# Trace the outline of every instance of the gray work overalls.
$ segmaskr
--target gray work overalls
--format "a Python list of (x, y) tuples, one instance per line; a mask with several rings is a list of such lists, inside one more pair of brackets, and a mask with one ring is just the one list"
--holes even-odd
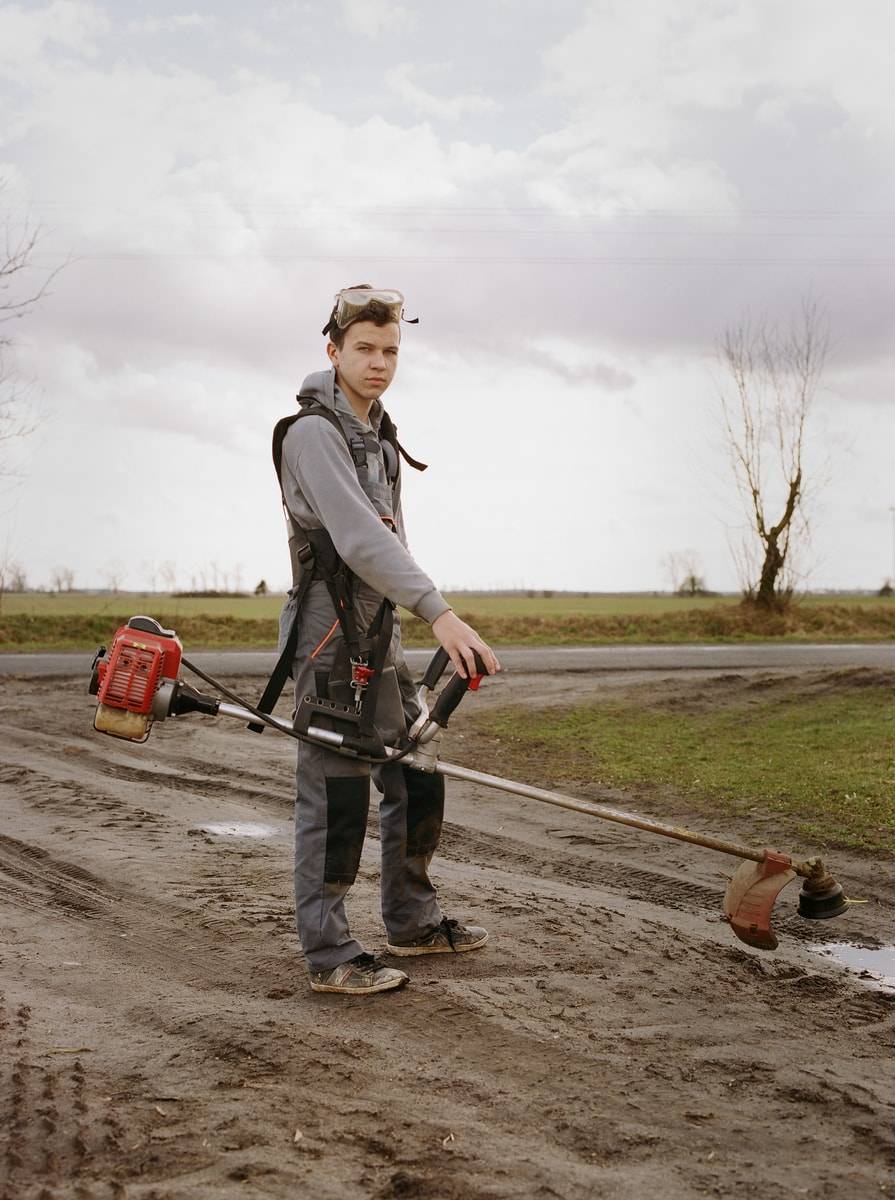
[[(328, 970), (365, 950), (350, 934), (344, 901), (358, 871), (366, 828), (370, 795), (371, 766), (300, 741), (298, 749), (294, 874), (297, 930), (310, 971)], [(425, 936), (440, 924), (442, 917), (428, 869), (442, 829), (444, 798), (444, 778), (395, 763), (372, 767), (372, 775), (382, 795), (379, 804), (381, 855), (381, 910), (389, 941), (394, 944)], [(326, 582), (316, 579), (307, 590), (298, 618), (298, 636), (294, 669), (296, 708), (308, 693), (343, 700), (351, 666)], [(376, 703), (376, 727), (387, 745), (402, 736), (419, 713), (415, 689), (402, 651), (398, 613)], [(359, 484), (382, 518), (393, 524), (392, 490), (399, 466), (391, 445), (382, 443), (373, 429), (365, 433), (366, 465), (355, 464)], [(357, 579), (355, 597), (358, 627), (366, 631), (383, 597)], [(295, 586), (281, 615), (281, 645), (293, 619)], [(357, 437), (356, 427), (347, 431)]]

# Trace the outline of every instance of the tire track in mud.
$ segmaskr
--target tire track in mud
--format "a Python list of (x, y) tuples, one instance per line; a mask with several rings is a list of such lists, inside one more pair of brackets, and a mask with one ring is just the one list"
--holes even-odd
[(257, 936), (253, 929), (239, 929), (231, 913), (204, 913), (198, 906), (182, 905), (136, 892), (100, 879), (82, 867), (63, 861), (37, 846), (0, 834), (0, 899), (25, 911), (43, 913), (87, 928), (94, 937), (115, 945), (116, 960), (127, 961), (143, 972), (150, 963), (167, 977), (178, 977), (185, 983), (214, 989), (231, 984), (242, 958), (242, 948), (247, 939)]
[(0, 896), (21, 907), (59, 913), (79, 920), (91, 920), (103, 916), (113, 919), (112, 902), (104, 882), (82, 867), (56, 859), (43, 849), (5, 835), (0, 835)]
[[(287, 906), (288, 866), (273, 873), (256, 856), (260, 846), (250, 857), (238, 844), (220, 845), (198, 877), (187, 869), (166, 882), (160, 895), (141, 889), (142, 881), (123, 883), (106, 874), (102, 879), (38, 846), (3, 835), (0, 839), (0, 899), (21, 909), (86, 926), (92, 938), (115, 944), (116, 956), (130, 962), (152, 962), (168, 976), (209, 988), (226, 987), (239, 969), (233, 958), (247, 937), (274, 933), (278, 939), (295, 936), (292, 909)], [(168, 768), (161, 772), (112, 764), (81, 746), (51, 739), (48, 754), (42, 741), (29, 730), (20, 740), (22, 762), (0, 768), (0, 783), (29, 808), (78, 819), (76, 828), (64, 832), (66, 843), (84, 826), (139, 836), (142, 847), (148, 842), (161, 846), (175, 828), (179, 837), (185, 833), (180, 820), (137, 806), (144, 796), (132, 789), (128, 798), (118, 785), (122, 781), (176, 789), (191, 800), (238, 792), (231, 772), (228, 781), (186, 777)], [(67, 779), (32, 766), (35, 739), (50, 772), (57, 761), (69, 774)], [(214, 842), (197, 828), (187, 831), (202, 843)], [(106, 776), (110, 781), (107, 793), (96, 789)], [(129, 852), (118, 868), (127, 871)], [(269, 803), (270, 791), (257, 794)]]
[[(54, 759), (64, 765), (69, 775), (78, 775), (80, 767), (93, 779), (109, 779), (127, 783), (146, 784), (179, 792), (195, 789), (208, 796), (245, 796), (255, 799), (269, 799), (271, 789), (253, 786), (248, 779), (259, 780), (257, 775), (251, 776), (236, 769), (227, 773), (225, 778), (216, 779), (205, 773), (194, 777), (183, 772), (187, 763), (161, 766), (137, 766), (116, 759), (113, 754), (104, 754), (86, 744), (71, 745), (69, 740), (5, 725), (0, 728), (8, 745), (16, 744), (26, 751), (39, 752), (42, 759)], [(26, 761), (6, 768), (8, 772), (28, 772), (57, 783), (46, 771), (39, 771)]]
[(0, 1108), (3, 1145), (3, 1168), (0, 1200), (63, 1200), (69, 1196), (79, 1200), (122, 1200), (125, 1190), (110, 1178), (106, 1165), (97, 1171), (97, 1161), (120, 1152), (124, 1129), (117, 1117), (91, 1084), (81, 1056), (58, 1063), (41, 1061), (52, 1049), (36, 1047), (32, 1034), (32, 1010), (29, 1004), (20, 1004), (7, 1014), (5, 998), (0, 997), (0, 1060), (10, 1066), (0, 1077)]
[[(472, 862), (486, 866), (508, 866), (515, 872), (527, 876), (593, 887), (600, 890), (619, 893), (632, 900), (645, 902), (676, 911), (697, 911), (710, 913), (721, 919), (724, 888), (711, 886), (631, 865), (601, 859), (591, 862), (573, 855), (559, 856), (545, 847), (534, 849), (523, 841), (491, 833), (486, 833), (445, 821), (439, 855), (463, 863)], [(825, 937), (794, 917), (775, 915), (774, 927), (803, 942), (823, 941)]]
[(144, 836), (156, 841), (161, 835), (161, 829), (167, 822), (162, 816), (148, 809), (124, 802), (110, 793), (99, 791), (87, 784), (73, 778), (63, 779), (26, 764), (0, 767), (0, 784), (14, 790), (16, 798), (23, 801), (36, 810), (77, 818), (80, 825), (85, 817), (100, 818), (95, 823), (102, 829), (125, 826), (129, 829), (141, 829)]
[(445, 821), (439, 854), (462, 862), (474, 862), (489, 865), (508, 864), (520, 874), (576, 884), (590, 885), (603, 889), (622, 892), (630, 899), (654, 901), (659, 900), (663, 906), (679, 910), (697, 907), (717, 912), (721, 909), (721, 891), (711, 887), (636, 867), (621, 865), (602, 860), (591, 863), (577, 857), (556, 855), (545, 847), (530, 847), (523, 841), (491, 833), (481, 833), (467, 827)]

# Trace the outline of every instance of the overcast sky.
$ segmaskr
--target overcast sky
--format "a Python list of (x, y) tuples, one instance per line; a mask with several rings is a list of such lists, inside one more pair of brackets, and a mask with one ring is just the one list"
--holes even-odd
[(40, 428), (3, 459), (19, 473), (0, 490), (0, 553), (22, 561), (32, 582), (46, 584), (55, 565), (73, 567), (77, 586), (101, 585), (114, 573), (130, 588), (160, 583), (159, 563), (174, 562), (179, 587), (223, 574), (285, 586), (289, 566), (268, 445), (273, 422), (290, 411), (304, 374), (326, 366), (321, 330), (337, 288), (362, 281), (401, 288), (419, 325), (405, 327), (398, 377), (385, 398), (406, 447), (431, 467), (405, 479), (406, 514), (413, 553), (439, 585), (617, 590), (665, 588), (668, 552), (697, 550), (709, 586), (732, 590), (738, 582), (729, 547), (742, 521), (719, 433), (713, 345), (747, 310), (784, 323), (810, 294), (828, 311), (834, 351), (812, 419), (808, 471), (818, 480), (812, 543), (801, 562), (813, 587), (877, 587), (893, 570), (893, 294), (895, 290), (895, 7), (885, 0), (669, 0), (458, 0), (217, 3), (55, 3), (0, 4), (0, 203), (14, 222), (27, 217), (43, 229), (33, 277), (67, 261), (39, 308), (15, 327), (17, 368), (43, 412)]

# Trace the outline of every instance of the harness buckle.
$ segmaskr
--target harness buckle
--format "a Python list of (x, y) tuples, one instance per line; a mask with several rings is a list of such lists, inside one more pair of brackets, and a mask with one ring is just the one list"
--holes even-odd
[(363, 659), (351, 658), (351, 685), (354, 691), (356, 712), (360, 712), (363, 702), (364, 694), (376, 672), (375, 668), (370, 667)]
[(367, 448), (365, 439), (359, 435), (355, 435), (350, 438), (348, 443), (353, 462), (356, 468), (362, 468), (367, 466)]

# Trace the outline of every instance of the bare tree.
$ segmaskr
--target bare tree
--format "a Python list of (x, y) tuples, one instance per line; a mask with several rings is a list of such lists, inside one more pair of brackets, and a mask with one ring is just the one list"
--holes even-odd
[(160, 574), (167, 591), (172, 594), (176, 589), (177, 575), (176, 564), (170, 560), (165, 560), (160, 567)]
[(26, 591), (26, 578), (24, 570), (20, 564), (7, 557), (0, 561), (0, 610), (2, 610), (3, 599), (6, 592), (19, 593)]
[(71, 567), (63, 566), (57, 566), (52, 568), (50, 577), (52, 590), (58, 593), (64, 592), (72, 592), (74, 583), (74, 571)]
[[(13, 322), (24, 318), (47, 292), (50, 283), (61, 268), (51, 272), (41, 282), (29, 285), (28, 274), (33, 265), (33, 256), (40, 234), (39, 229), (7, 217), (0, 233), (0, 328), (0, 398), (0, 444), (12, 441), (30, 432), (34, 427), (35, 419), (29, 403), (29, 389), (16, 381), (11, 362), (13, 339), (7, 330)], [(0, 180), (0, 193), (4, 184)]]
[(791, 553), (796, 535), (807, 533), (808, 525), (804, 505), (807, 488), (804, 472), (804, 456), (809, 415), (820, 383), (829, 350), (829, 324), (814, 300), (806, 299), (788, 329), (746, 318), (726, 331), (717, 348), (724, 375), (720, 395), (724, 432), (737, 484), (746, 509), (750, 528), (739, 563), (745, 597), (766, 609), (784, 608), (793, 593)]
[(120, 591), (122, 581), (125, 573), (125, 568), (118, 558), (112, 560), (103, 567), (101, 574), (106, 583), (108, 589), (112, 592), (116, 594)]
[(684, 550), (669, 552), (662, 561), (663, 567), (671, 583), (672, 591), (681, 595), (696, 595), (706, 590), (705, 581), (702, 572), (700, 556), (693, 548)]
[(159, 569), (157, 564), (152, 560), (143, 560), (140, 565), (140, 569), (144, 582), (148, 582), (149, 586), (149, 592), (155, 594)]

